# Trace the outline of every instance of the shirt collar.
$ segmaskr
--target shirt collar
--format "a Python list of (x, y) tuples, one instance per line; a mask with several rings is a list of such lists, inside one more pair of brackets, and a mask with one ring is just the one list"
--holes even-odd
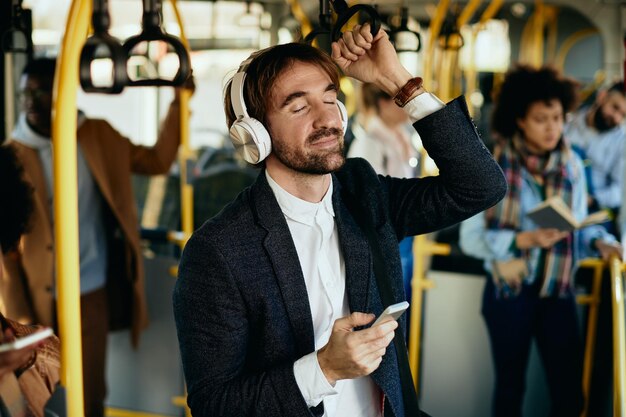
[(321, 210), (320, 214), (326, 214), (334, 218), (334, 211), (332, 203), (333, 185), (333, 181), (331, 180), (327, 191), (322, 200), (318, 203), (312, 203), (301, 199), (294, 196), (282, 188), (269, 174), (266, 169), (265, 173), (266, 178), (270, 186), (284, 215), (294, 221), (310, 226), (314, 224), (316, 215)]
[[(25, 113), (21, 113), (18, 118), (17, 122), (11, 135), (12, 139), (24, 145), (38, 150), (51, 149), (51, 141), (50, 137), (46, 137), (34, 131), (27, 123)], [(77, 114), (77, 128), (80, 128), (86, 119), (85, 114), (79, 110)]]
[(23, 113), (19, 115), (18, 120), (12, 134), (12, 139), (34, 149), (49, 149), (51, 146), (50, 138), (39, 134), (32, 129), (27, 123), (25, 114)]

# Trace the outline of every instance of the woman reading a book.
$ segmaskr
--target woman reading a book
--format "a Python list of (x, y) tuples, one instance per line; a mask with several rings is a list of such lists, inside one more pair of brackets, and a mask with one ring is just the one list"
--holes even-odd
[(493, 415), (507, 417), (521, 416), (527, 365), (532, 338), (536, 340), (545, 369), (551, 397), (551, 416), (579, 416), (584, 403), (582, 389), (582, 341), (579, 333), (572, 278), (576, 261), (585, 256), (621, 256), (621, 246), (600, 226), (592, 226), (572, 231), (551, 227), (540, 227), (526, 215), (545, 200), (557, 196), (564, 202), (578, 222), (587, 217), (587, 199), (585, 178), (582, 162), (562, 136), (565, 115), (575, 104), (576, 82), (562, 77), (553, 69), (518, 66), (507, 73), (494, 109), (492, 124), (496, 139), (494, 155), (506, 175), (509, 189), (504, 199), (494, 207), (464, 222), (461, 227), (461, 248), (469, 255), (483, 259), (489, 275), (484, 292), (482, 311), (489, 332), (496, 377), (493, 404)]

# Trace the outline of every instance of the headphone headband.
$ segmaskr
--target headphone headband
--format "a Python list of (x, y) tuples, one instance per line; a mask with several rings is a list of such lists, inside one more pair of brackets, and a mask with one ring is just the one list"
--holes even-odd
[(238, 72), (233, 77), (231, 84), (231, 102), (235, 115), (238, 120), (244, 117), (249, 117), (246, 106), (243, 94), (247, 69), (253, 58), (251, 57), (242, 62), (239, 67)]
[(246, 106), (243, 94), (247, 69), (253, 58), (251, 57), (242, 62), (239, 67), (237, 73), (233, 77), (231, 84), (231, 102), (235, 115), (238, 120), (244, 117), (249, 117)]
[(230, 93), (231, 95), (231, 102), (237, 121), (245, 117), (249, 117), (245, 103), (243, 92), (244, 92), (244, 85), (246, 77), (245, 71), (241, 71), (236, 73), (232, 80)]

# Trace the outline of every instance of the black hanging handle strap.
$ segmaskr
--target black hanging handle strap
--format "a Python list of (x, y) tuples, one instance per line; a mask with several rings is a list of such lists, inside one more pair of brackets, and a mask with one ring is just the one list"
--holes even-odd
[(373, 6), (362, 4), (358, 4), (348, 7), (345, 0), (330, 0), (333, 7), (338, 16), (332, 30), (332, 41), (337, 41), (341, 38), (342, 34), (341, 30), (343, 27), (356, 13), (363, 12), (369, 16), (370, 30), (373, 37), (375, 37), (380, 29), (381, 21), (379, 14)]
[[(31, 11), (22, 9), (22, 0), (14, 0), (12, 7), (12, 20), (11, 25), (7, 30), (3, 32), (0, 41), (0, 47), (3, 53), (24, 53), (28, 55), (29, 59), (32, 58), (33, 46), (31, 31), (25, 20), (31, 21)], [(23, 43), (21, 46), (15, 39), (21, 36)]]
[[(306, 35), (302, 42), (310, 44), (319, 36), (331, 34), (331, 41), (336, 42), (341, 38), (342, 34), (341, 29), (356, 13), (363, 12), (369, 17), (370, 31), (374, 38), (378, 32), (381, 24), (381, 19), (375, 8), (369, 5), (362, 4), (358, 4), (348, 7), (347, 3), (343, 0), (320, 0), (320, 27), (315, 29)], [(332, 13), (328, 6), (331, 5), (337, 15), (337, 19), (334, 25), (331, 25), (330, 21)]]
[[(92, 16), (92, 25), (94, 30), (94, 34), (87, 39), (81, 51), (79, 67), (79, 77), (81, 86), (85, 92), (94, 93), (117, 94), (122, 92), (128, 80), (126, 68), (127, 61), (125, 52), (119, 40), (109, 34), (110, 19), (107, 0), (94, 0)], [(111, 76), (112, 82), (110, 85), (102, 86), (96, 86), (92, 76), (92, 63), (98, 59), (109, 59), (112, 64), (111, 68), (112, 72)]]
[(174, 77), (170, 80), (161, 78), (133, 80), (129, 79), (128, 86), (168, 86), (177, 87), (182, 86), (191, 74), (191, 66), (189, 54), (186, 48), (180, 39), (164, 32), (161, 26), (161, 16), (160, 14), (161, 4), (159, 0), (144, 0), (144, 9), (142, 17), (142, 32), (138, 35), (128, 38), (123, 46), (129, 58), (135, 46), (143, 42), (150, 42), (157, 41), (166, 43), (173, 51), (177, 56), (179, 61), (179, 67)]

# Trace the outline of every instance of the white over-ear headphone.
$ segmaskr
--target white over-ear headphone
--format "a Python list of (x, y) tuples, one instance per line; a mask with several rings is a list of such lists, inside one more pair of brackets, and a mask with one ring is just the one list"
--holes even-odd
[[(260, 121), (248, 115), (243, 93), (246, 76), (246, 70), (253, 58), (249, 58), (241, 64), (238, 71), (232, 79), (230, 92), (232, 105), (236, 119), (230, 128), (230, 134), (231, 140), (237, 152), (247, 162), (253, 164), (257, 164), (264, 160), (270, 153), (272, 148), (270, 134)], [(340, 111), (342, 123), (342, 128), (345, 135), (347, 129), (348, 119), (346, 107), (341, 101), (337, 100), (337, 105)]]

